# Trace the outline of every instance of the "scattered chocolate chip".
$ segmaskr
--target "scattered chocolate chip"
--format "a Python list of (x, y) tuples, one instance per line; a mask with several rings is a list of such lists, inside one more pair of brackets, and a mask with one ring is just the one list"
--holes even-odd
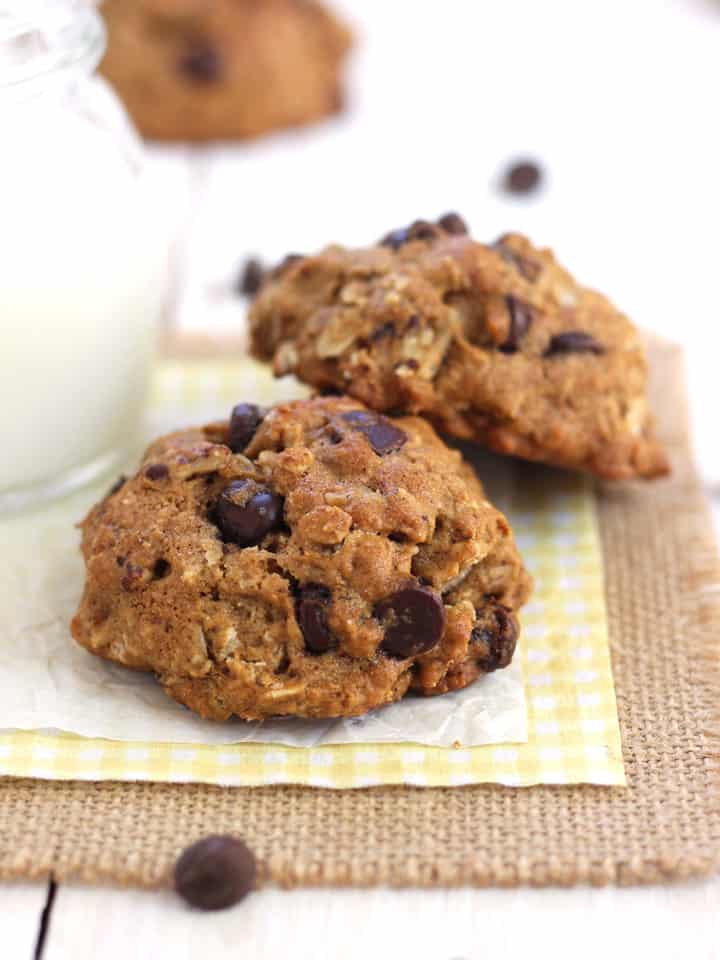
[(215, 517), (225, 539), (244, 547), (258, 544), (278, 523), (282, 515), (282, 499), (276, 493), (261, 487), (248, 480), (240, 480), (232, 483), (220, 494), (215, 509)]
[(408, 441), (407, 434), (392, 423), (388, 418), (370, 411), (355, 410), (342, 414), (342, 419), (350, 426), (364, 435), (375, 452), (381, 456), (397, 451)]
[(514, 653), (519, 633), (519, 627), (516, 617), (505, 607), (497, 606), (493, 612), (495, 622), (490, 626), (479, 626), (473, 629), (471, 636), (471, 643), (482, 647), (482, 652), (477, 659), (478, 666), (485, 672), (492, 672), (497, 669), (506, 667), (511, 661)]
[(438, 234), (437, 226), (425, 220), (417, 220), (412, 223), (408, 229), (408, 240), (425, 240), (434, 239)]
[(252, 257), (246, 260), (238, 280), (237, 286), (238, 292), (248, 297), (253, 297), (257, 294), (261, 287), (265, 276), (265, 271), (260, 260)]
[(175, 889), (189, 905), (205, 910), (218, 910), (237, 904), (253, 889), (256, 873), (255, 858), (245, 843), (235, 836), (208, 836), (187, 848), (182, 854), (175, 865), (174, 876)]
[(121, 489), (125, 483), (127, 479), (126, 475), (121, 475), (114, 483), (105, 495), (103, 499), (107, 499), (113, 495)]
[(147, 467), (145, 471), (145, 477), (152, 482), (160, 481), (166, 479), (169, 475), (169, 468), (164, 464), (159, 463), (157, 464), (152, 464)]
[(505, 243), (505, 237), (503, 236), (496, 241), (492, 246), (494, 250), (500, 254), (505, 261), (511, 265), (529, 282), (533, 282), (537, 280), (542, 270), (542, 266), (536, 262), (529, 259), (521, 255)]
[(432, 649), (441, 639), (445, 624), (445, 611), (441, 597), (433, 591), (416, 583), (411, 583), (376, 605), (374, 615), (385, 624), (385, 634), (381, 646), (382, 651), (391, 656), (402, 659), (418, 655)]
[(512, 164), (506, 171), (503, 180), (503, 187), (508, 192), (516, 194), (526, 194), (531, 192), (539, 186), (542, 178), (542, 172), (539, 166), (533, 161), (523, 161)]
[(156, 562), (153, 568), (153, 579), (161, 579), (169, 575), (171, 568), (171, 564), (166, 560), (160, 557)]
[(510, 325), (507, 339), (497, 349), (506, 354), (512, 354), (517, 352), (522, 338), (528, 331), (532, 323), (534, 315), (532, 307), (509, 294), (505, 300), (510, 319)]
[(297, 617), (306, 646), (309, 651), (316, 654), (324, 653), (335, 647), (337, 643), (330, 631), (327, 624), (327, 607), (331, 595), (329, 590), (321, 585), (311, 584), (302, 588), (296, 604)]
[(211, 41), (203, 40), (195, 40), (182, 55), (179, 61), (179, 68), (184, 75), (195, 83), (204, 84), (211, 84), (216, 82), (220, 79), (222, 72), (222, 63), (218, 49)]
[(417, 240), (428, 240), (433, 239), (438, 236), (440, 232), (438, 226), (427, 221), (423, 220), (416, 220), (410, 226), (394, 230), (385, 235), (380, 241), (380, 246), (387, 246), (397, 250), (405, 244)]
[(228, 436), (228, 445), (233, 453), (240, 453), (245, 449), (252, 439), (264, 417), (264, 413), (256, 404), (240, 403), (233, 408), (230, 418)]
[(605, 352), (603, 346), (585, 331), (578, 330), (576, 331), (569, 331), (553, 336), (544, 354), (547, 357), (571, 353), (591, 353), (599, 355)]
[(461, 216), (455, 212), (449, 212), (438, 219), (437, 223), (447, 233), (454, 235), (467, 235), (469, 231), (467, 224)]

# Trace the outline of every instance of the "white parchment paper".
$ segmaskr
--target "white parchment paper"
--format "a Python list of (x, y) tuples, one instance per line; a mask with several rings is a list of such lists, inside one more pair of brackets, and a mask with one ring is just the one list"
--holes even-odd
[(448, 747), (458, 740), (463, 746), (527, 741), (527, 719), (524, 687), (519, 664), (489, 675), (462, 691), (435, 698), (410, 697), (358, 719), (332, 721), (276, 720), (250, 724), (239, 720), (219, 724), (203, 721), (165, 695), (153, 677), (110, 664), (77, 647), (67, 629), (82, 590), (83, 566), (79, 550), (79, 534), (74, 525), (105, 489), (86, 490), (43, 509), (11, 517), (0, 517), (0, 541), (4, 550), (0, 578), (0, 730), (57, 730), (116, 740), (223, 744), (246, 741), (280, 743), (293, 746), (367, 742), (411, 742)]

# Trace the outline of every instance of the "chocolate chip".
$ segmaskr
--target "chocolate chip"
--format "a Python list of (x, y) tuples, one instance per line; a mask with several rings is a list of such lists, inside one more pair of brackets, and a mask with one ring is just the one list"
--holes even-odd
[(355, 410), (342, 415), (342, 419), (350, 426), (365, 436), (376, 454), (383, 456), (400, 449), (408, 440), (407, 434), (396, 426), (386, 417), (369, 411)]
[(497, 349), (506, 354), (516, 353), (519, 348), (520, 342), (532, 324), (534, 315), (532, 307), (512, 296), (508, 295), (505, 300), (510, 319), (510, 324), (507, 339)]
[(438, 219), (437, 223), (447, 233), (454, 235), (467, 235), (469, 232), (467, 224), (461, 216), (455, 212), (449, 212)]
[(164, 464), (158, 463), (156, 464), (152, 464), (147, 467), (145, 471), (145, 477), (152, 482), (160, 481), (166, 479), (169, 475), (169, 468)]
[(605, 352), (604, 347), (588, 333), (580, 330), (569, 331), (553, 336), (544, 354), (547, 357), (571, 353), (592, 353), (598, 355)]
[(327, 607), (331, 595), (329, 590), (321, 585), (311, 584), (302, 588), (296, 604), (297, 618), (305, 641), (305, 645), (310, 652), (318, 654), (324, 653), (337, 646), (337, 642), (330, 631), (327, 622)]
[(395, 250), (412, 241), (433, 239), (439, 235), (439, 231), (438, 226), (427, 221), (423, 220), (416, 220), (410, 226), (394, 230), (385, 235), (380, 241), (380, 245), (390, 247)]
[(182, 854), (175, 865), (174, 876), (175, 889), (189, 905), (205, 910), (218, 910), (237, 904), (253, 889), (256, 873), (255, 858), (244, 842), (233, 836), (208, 836), (187, 848)]
[(237, 284), (237, 288), (240, 293), (248, 297), (254, 297), (260, 289), (264, 280), (265, 272), (261, 262), (256, 258), (248, 258), (244, 265)]
[(171, 564), (163, 558), (159, 558), (156, 562), (153, 568), (153, 579), (162, 579), (169, 575), (171, 571)]
[(512, 164), (507, 170), (503, 179), (503, 187), (508, 192), (516, 194), (526, 194), (531, 192), (539, 186), (542, 178), (541, 168), (534, 161), (523, 161)]
[(412, 223), (408, 229), (408, 240), (424, 240), (433, 239), (439, 234), (436, 225), (424, 220), (417, 220)]
[(248, 480), (240, 480), (232, 483), (220, 494), (215, 509), (215, 517), (225, 539), (244, 547), (258, 544), (278, 523), (282, 515), (282, 499), (276, 494)]
[(536, 262), (529, 259), (520, 254), (505, 243), (505, 237), (503, 236), (496, 241), (492, 246), (495, 251), (499, 253), (503, 260), (511, 265), (529, 282), (533, 282), (537, 280), (542, 270), (542, 266)]
[(476, 626), (471, 633), (471, 643), (482, 650), (477, 657), (477, 665), (485, 672), (492, 672), (497, 669), (506, 667), (511, 661), (515, 650), (519, 632), (519, 627), (516, 617), (505, 607), (497, 606), (492, 614), (490, 625)]
[(402, 659), (418, 655), (432, 649), (441, 639), (445, 624), (445, 610), (440, 596), (428, 588), (412, 582), (376, 605), (374, 615), (385, 624), (385, 634), (381, 646), (382, 651), (391, 656)]
[(241, 453), (249, 444), (263, 419), (265, 414), (257, 405), (245, 403), (240, 403), (233, 408), (230, 418), (228, 436), (228, 445), (233, 453)]
[(204, 84), (211, 84), (216, 82), (220, 79), (222, 72), (222, 63), (218, 49), (211, 41), (203, 40), (196, 40), (188, 48), (179, 59), (179, 68), (184, 75), (195, 83)]

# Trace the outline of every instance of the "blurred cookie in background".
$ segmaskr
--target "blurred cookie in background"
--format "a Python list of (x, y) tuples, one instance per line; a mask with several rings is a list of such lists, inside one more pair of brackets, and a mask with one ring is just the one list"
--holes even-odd
[(352, 41), (350, 30), (316, 0), (106, 0), (102, 7), (108, 30), (108, 48), (100, 69), (120, 95), (140, 132), (149, 139), (202, 141), (252, 138), (277, 129), (312, 123), (343, 109), (342, 67)]

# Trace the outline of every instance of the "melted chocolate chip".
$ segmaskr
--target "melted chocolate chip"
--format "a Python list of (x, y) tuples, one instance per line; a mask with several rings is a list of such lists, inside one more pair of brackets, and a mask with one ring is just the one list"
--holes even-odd
[(215, 509), (215, 518), (225, 540), (243, 547), (257, 545), (278, 523), (282, 515), (282, 499), (276, 493), (261, 487), (248, 480), (240, 480), (232, 483), (220, 494)]
[(531, 192), (539, 186), (542, 178), (542, 171), (536, 163), (531, 161), (523, 161), (511, 165), (507, 170), (503, 179), (503, 187), (508, 192), (516, 194), (526, 194)]
[(511, 662), (515, 649), (519, 632), (518, 622), (514, 615), (505, 607), (499, 606), (493, 611), (494, 623), (490, 626), (479, 626), (473, 629), (471, 636), (471, 643), (480, 647), (482, 651), (477, 659), (477, 663), (481, 670), (488, 673), (507, 666)]
[(598, 355), (605, 353), (604, 347), (588, 333), (584, 331), (579, 330), (575, 331), (569, 331), (553, 336), (544, 354), (547, 357), (572, 353), (592, 353)]
[(192, 906), (205, 910), (218, 910), (234, 905), (243, 899), (253, 888), (256, 874), (255, 858), (244, 842), (234, 836), (208, 836), (185, 850), (177, 861), (174, 872), (174, 883), (176, 891)]
[(193, 82), (200, 84), (211, 84), (217, 82), (222, 74), (222, 61), (218, 50), (212, 42), (207, 40), (197, 40), (192, 43), (179, 60), (179, 67), (182, 73)]
[(152, 464), (147, 467), (145, 471), (145, 477), (152, 482), (160, 481), (166, 479), (169, 475), (169, 468), (164, 464), (158, 463), (156, 464)]
[(327, 624), (327, 608), (331, 595), (329, 590), (321, 585), (311, 584), (301, 589), (296, 605), (297, 617), (306, 647), (311, 652), (317, 654), (324, 653), (337, 646), (337, 642), (333, 636)]
[(228, 445), (233, 453), (241, 453), (249, 444), (263, 419), (265, 414), (259, 407), (253, 404), (241, 403), (233, 408), (230, 419), (228, 434)]
[(399, 450), (408, 440), (407, 434), (396, 426), (387, 418), (379, 414), (368, 411), (356, 410), (342, 414), (342, 419), (351, 427), (364, 435), (377, 455), (382, 456)]
[(261, 287), (265, 276), (265, 271), (260, 260), (256, 258), (248, 258), (244, 265), (237, 284), (238, 292), (248, 297), (253, 297), (257, 294)]
[(505, 300), (510, 320), (508, 336), (504, 343), (499, 346), (500, 351), (507, 354), (516, 353), (519, 348), (520, 342), (531, 326), (534, 315), (532, 307), (512, 296), (508, 295)]
[(416, 583), (411, 583), (376, 605), (374, 615), (385, 624), (385, 634), (380, 649), (390, 656), (402, 659), (419, 655), (433, 648), (441, 639), (445, 625), (445, 611), (441, 597), (433, 591)]
[(455, 212), (449, 212), (438, 219), (437, 223), (447, 233), (454, 235), (467, 235), (469, 232), (467, 224), (461, 216)]

